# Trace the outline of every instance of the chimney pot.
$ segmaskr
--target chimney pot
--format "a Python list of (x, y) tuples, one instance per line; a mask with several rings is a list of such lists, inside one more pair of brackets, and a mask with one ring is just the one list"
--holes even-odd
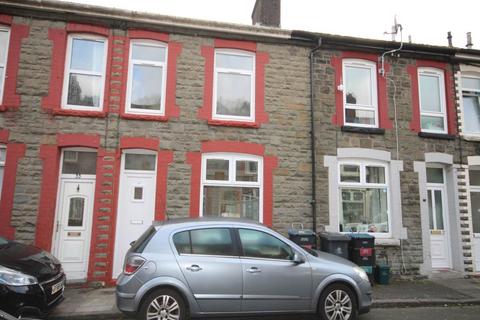
[(448, 41), (448, 45), (449, 47), (453, 47), (452, 38), (452, 36), (451, 31), (448, 31), (447, 36)]
[(271, 27), (275, 27), (279, 28), (280, 26), (281, 4), (281, 0), (256, 0), (256, 2), (252, 14), (252, 24), (255, 25), (266, 26)]
[(473, 47), (471, 32), (467, 32), (467, 42), (466, 46), (468, 49), (472, 49)]

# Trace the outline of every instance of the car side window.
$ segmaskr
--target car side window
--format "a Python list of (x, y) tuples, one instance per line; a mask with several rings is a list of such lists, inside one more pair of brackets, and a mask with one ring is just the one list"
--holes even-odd
[(173, 242), (179, 254), (197, 254), (206, 255), (229, 256), (235, 256), (235, 248), (230, 229), (226, 228), (207, 228), (205, 229), (197, 229), (176, 233), (173, 237)]
[(274, 259), (289, 260), (293, 260), (293, 250), (285, 243), (275, 237), (264, 232), (248, 229), (239, 229), (239, 235), (243, 252), (243, 256), (249, 257), (260, 258)]
[(191, 252), (190, 234), (189, 231), (184, 231), (182, 232), (176, 233), (173, 237), (173, 242), (179, 254), (190, 254)]

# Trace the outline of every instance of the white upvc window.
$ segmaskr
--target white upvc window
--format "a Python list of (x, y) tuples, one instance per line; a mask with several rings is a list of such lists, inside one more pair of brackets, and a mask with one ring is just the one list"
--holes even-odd
[(480, 75), (464, 75), (461, 79), (462, 95), (463, 117), (463, 131), (465, 134), (480, 135)]
[(377, 87), (376, 64), (369, 61), (354, 59), (345, 59), (343, 62), (343, 90), (344, 112), (344, 125), (363, 127), (378, 127), (378, 102)]
[(263, 217), (262, 209), (263, 207), (263, 158), (258, 156), (228, 153), (209, 153), (203, 155), (202, 159), (201, 192), (201, 216), (231, 217), (238, 218), (245, 218), (263, 222)]
[(339, 162), (339, 175), (338, 179), (339, 189), (339, 230), (342, 232), (366, 232), (374, 234), (379, 237), (389, 237), (391, 228), (389, 184), (389, 168), (387, 164), (380, 162), (364, 161), (353, 159)]
[(248, 121), (251, 122), (255, 121), (255, 54), (237, 50), (217, 49), (215, 52), (214, 67), (213, 102), (213, 107), (212, 118), (218, 120)]
[(63, 88), (62, 105), (64, 109), (99, 111), (103, 110), (103, 102), (105, 87), (105, 82), (107, 51), (107, 39), (98, 36), (81, 34), (73, 34), (68, 37)]
[(0, 145), (0, 201), (1, 199), (3, 182), (4, 178), (4, 174), (6, 159), (6, 146), (4, 145)]
[(10, 33), (10, 29), (6, 27), (0, 26), (0, 106), (3, 102), (3, 99), (4, 87), (6, 76), (6, 70), (8, 54), (9, 42)]
[(419, 94), (420, 108), (421, 130), (422, 132), (435, 133), (447, 133), (446, 99), (445, 92), (445, 84), (444, 73), (442, 70), (431, 68), (418, 68)]
[(141, 114), (165, 115), (165, 101), (167, 65), (166, 66), (167, 56), (167, 45), (159, 41), (147, 40), (132, 40), (130, 44), (130, 50), (126, 109), (126, 113)]

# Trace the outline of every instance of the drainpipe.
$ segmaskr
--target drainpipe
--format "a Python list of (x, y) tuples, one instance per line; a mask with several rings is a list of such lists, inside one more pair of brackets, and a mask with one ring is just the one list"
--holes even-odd
[(314, 112), (314, 58), (315, 52), (321, 48), (321, 38), (317, 36), (316, 40), (317, 42), (315, 47), (311, 49), (309, 57), (310, 59), (310, 133), (311, 137), (310, 141), (311, 157), (311, 163), (312, 195), (311, 201), (312, 211), (312, 217), (313, 231), (316, 235), (317, 231), (317, 212), (316, 189), (316, 137), (315, 133)]
[(321, 48), (322, 42), (322, 38), (314, 33), (294, 30), (291, 34), (291, 40), (314, 42), (316, 46), (310, 50), (309, 58), (310, 66), (309, 64), (310, 80), (310, 140), (311, 162), (311, 174), (312, 186), (311, 191), (312, 195), (310, 200), (312, 211), (312, 228), (314, 233), (317, 234), (317, 212), (316, 189), (316, 152), (315, 135), (314, 112), (314, 53)]

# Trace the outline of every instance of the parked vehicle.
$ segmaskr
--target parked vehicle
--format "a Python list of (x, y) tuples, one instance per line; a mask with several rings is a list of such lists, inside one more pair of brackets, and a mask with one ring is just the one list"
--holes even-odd
[(56, 305), (63, 300), (63, 293), (65, 281), (65, 276), (60, 263), (56, 258), (49, 253), (41, 249), (34, 246), (26, 245), (14, 241), (10, 241), (0, 237), (0, 309), (15, 316), (42, 316), (46, 314)]
[(347, 260), (322, 252), (314, 256), (281, 235), (262, 225), (239, 220), (209, 219), (181, 219), (154, 223), (131, 247), (126, 255), (123, 273), (118, 277), (116, 292), (118, 309), (129, 315), (136, 315), (139, 319), (182, 320), (190, 317), (217, 314), (234, 315), (284, 313), (319, 313), (321, 319), (339, 319), (352, 320), (362, 313), (368, 312), (371, 304), (371, 287), (365, 271)]

